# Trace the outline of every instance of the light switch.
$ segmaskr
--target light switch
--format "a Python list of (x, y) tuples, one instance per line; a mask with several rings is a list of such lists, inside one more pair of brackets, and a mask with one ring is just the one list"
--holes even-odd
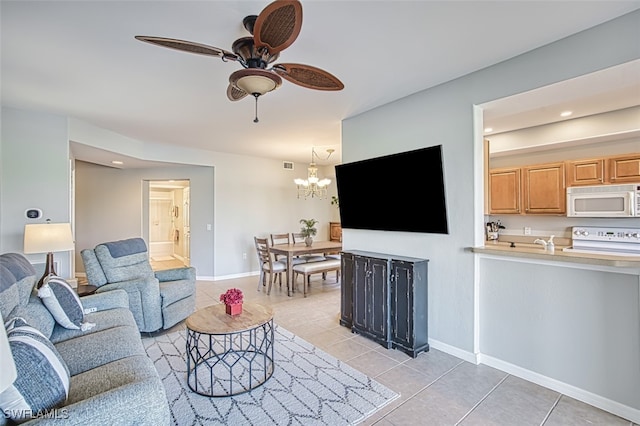
[(210, 224), (208, 224), (206, 225), (207, 231), (211, 231), (212, 229), (212, 225)]

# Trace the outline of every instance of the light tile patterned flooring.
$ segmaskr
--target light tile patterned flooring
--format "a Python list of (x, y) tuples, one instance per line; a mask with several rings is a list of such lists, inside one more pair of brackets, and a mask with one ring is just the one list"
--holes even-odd
[[(340, 307), (340, 286), (332, 272), (324, 283), (319, 275), (313, 275), (308, 298), (302, 296), (302, 278), (298, 279), (299, 292), (288, 298), (285, 283), (281, 288), (275, 284), (269, 297), (264, 290), (257, 291), (258, 276), (218, 281), (197, 281), (196, 309), (219, 302), (219, 295), (229, 288), (235, 287), (243, 291), (245, 300), (270, 306), (274, 309), (274, 321), (280, 325), (401, 394), (399, 398), (364, 421), (363, 425), (391, 426), (432, 425), (556, 425), (636, 425), (631, 422), (556, 392), (487, 366), (473, 364), (432, 348), (414, 359), (397, 350), (389, 350), (339, 325)], [(161, 262), (154, 267), (163, 268)]]

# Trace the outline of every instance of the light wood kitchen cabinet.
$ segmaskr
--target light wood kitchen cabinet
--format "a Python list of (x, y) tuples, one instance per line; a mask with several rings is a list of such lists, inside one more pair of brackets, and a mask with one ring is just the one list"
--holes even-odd
[(607, 162), (602, 157), (597, 159), (571, 160), (566, 162), (566, 186), (595, 185), (604, 184), (606, 175), (605, 168)]
[(522, 167), (523, 197), (523, 209), (525, 214), (563, 214), (566, 212), (565, 169), (564, 162), (550, 163), (532, 166)]
[(640, 154), (631, 154), (631, 155), (611, 157), (608, 158), (609, 166), (609, 179), (610, 183), (631, 183), (640, 182)]
[(342, 242), (342, 236), (341, 223), (339, 222), (330, 222), (329, 225), (329, 230), (330, 234), (329, 237), (330, 241)]
[(489, 212), (492, 214), (517, 214), (521, 213), (521, 198), (520, 194), (521, 188), (521, 172), (520, 168), (504, 168), (500, 169), (492, 169), (489, 173)]

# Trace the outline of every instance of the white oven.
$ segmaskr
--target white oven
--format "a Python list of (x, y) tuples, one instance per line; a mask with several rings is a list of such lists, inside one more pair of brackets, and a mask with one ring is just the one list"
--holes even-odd
[(582, 226), (572, 227), (572, 246), (563, 249), (562, 251), (609, 255), (640, 257), (640, 228), (611, 228)]
[(636, 217), (640, 216), (640, 183), (636, 184), (606, 185), (570, 187), (566, 189), (567, 215), (569, 217)]

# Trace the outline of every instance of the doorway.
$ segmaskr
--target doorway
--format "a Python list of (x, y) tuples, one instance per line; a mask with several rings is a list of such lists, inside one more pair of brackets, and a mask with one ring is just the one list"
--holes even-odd
[(148, 194), (147, 199), (148, 207), (147, 227), (149, 246), (149, 255), (151, 263), (154, 269), (165, 269), (184, 266), (190, 266), (190, 226), (189, 222), (190, 210), (190, 180), (149, 180), (148, 185)]

